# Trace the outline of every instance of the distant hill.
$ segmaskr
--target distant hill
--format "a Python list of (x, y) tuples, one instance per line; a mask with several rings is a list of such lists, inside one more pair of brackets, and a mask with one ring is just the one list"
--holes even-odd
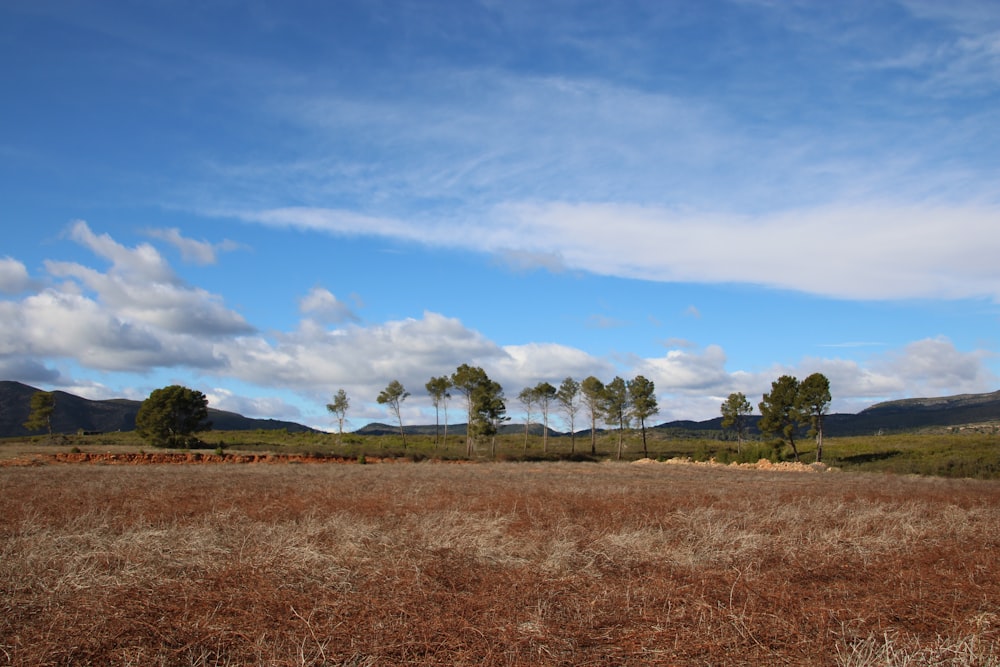
[[(91, 400), (60, 391), (54, 391), (55, 405), (52, 417), (52, 433), (103, 432), (130, 431), (135, 429), (135, 421), (141, 402), (127, 399)], [(0, 381), (0, 437), (11, 437), (31, 435), (41, 433), (27, 431), (22, 425), (29, 417), (31, 396), (40, 390), (18, 382)], [(286, 429), (290, 432), (313, 431), (308, 427), (297, 423), (277, 420), (248, 418), (236, 413), (209, 408), (209, 418), (215, 430), (273, 430)]]
[[(912, 431), (931, 428), (942, 428), (989, 423), (1000, 425), (1000, 391), (982, 394), (969, 394), (947, 397), (903, 399), (876, 404), (856, 414), (835, 413), (827, 415), (825, 422), (825, 435), (836, 437)], [(689, 437), (711, 438), (721, 436), (721, 416), (703, 421), (677, 420), (657, 425), (651, 428), (661, 435), (680, 438)], [(399, 433), (398, 426), (376, 423), (372, 423), (355, 432), (367, 435), (390, 435)], [(406, 434), (434, 434), (434, 426), (403, 425)], [(523, 433), (523, 424), (507, 424), (501, 426), (501, 434)], [(451, 424), (448, 434), (465, 435), (465, 424)], [(758, 415), (751, 415), (748, 420), (751, 433), (757, 433)], [(542, 435), (541, 424), (532, 424), (530, 434)], [(569, 435), (549, 429), (549, 434), (553, 437)], [(589, 436), (589, 429), (576, 432), (578, 436)]]
[[(1000, 391), (981, 394), (966, 394), (948, 397), (904, 399), (878, 403), (856, 414), (831, 414), (826, 417), (825, 430), (828, 436), (866, 435), (878, 432), (887, 433), (988, 423), (1000, 424)], [(54, 433), (130, 431), (135, 429), (135, 417), (142, 402), (124, 399), (94, 401), (56, 390), (52, 423)], [(31, 434), (21, 425), (27, 420), (31, 396), (39, 390), (18, 382), (0, 381), (0, 437), (24, 436)], [(313, 431), (308, 427), (294, 422), (249, 418), (235, 413), (210, 409), (209, 418), (216, 430), (275, 430), (286, 429), (290, 432)], [(721, 417), (702, 421), (680, 420), (664, 423), (653, 427), (657, 432), (674, 437), (713, 437), (722, 433)], [(363, 435), (395, 435), (399, 429), (394, 425), (371, 423), (354, 432)], [(433, 435), (436, 426), (432, 425), (403, 425), (407, 434)], [(508, 423), (501, 426), (501, 434), (520, 434), (524, 432), (524, 424)], [(448, 435), (465, 435), (466, 424), (448, 425)], [(532, 424), (528, 431), (534, 435), (542, 435), (541, 424)], [(751, 430), (755, 430), (759, 416), (750, 416)], [(549, 435), (553, 437), (568, 435), (549, 429)], [(589, 436), (589, 430), (578, 431), (578, 436)]]

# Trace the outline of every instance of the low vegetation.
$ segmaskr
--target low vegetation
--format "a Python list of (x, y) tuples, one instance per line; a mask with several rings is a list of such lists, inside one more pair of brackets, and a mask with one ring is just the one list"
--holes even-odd
[[(397, 432), (382, 435), (332, 434), (313, 432), (290, 433), (284, 430), (212, 431), (195, 434), (198, 450), (202, 452), (298, 455), (357, 459), (360, 454), (375, 458), (398, 457), (416, 461), (428, 459), (454, 460), (549, 461), (574, 460), (600, 461), (617, 458), (618, 433), (600, 432), (592, 451), (589, 434), (573, 442), (569, 436), (549, 437), (546, 444), (541, 436), (515, 433), (497, 436), (495, 452), (492, 443), (484, 442), (469, 455), (464, 435), (453, 429), (446, 440), (429, 435), (407, 434), (406, 448)], [(938, 432), (831, 438), (825, 438), (824, 463), (842, 470), (992, 479), (1000, 479), (1000, 434), (993, 429), (953, 432), (947, 428)], [(792, 459), (791, 453), (777, 441), (748, 440), (742, 443), (714, 438), (681, 437), (650, 429), (645, 454), (640, 433), (625, 433), (623, 461), (632, 461), (646, 456), (659, 460), (681, 458), (722, 463), (751, 462), (764, 458), (775, 462)], [(104, 434), (0, 439), (0, 460), (73, 450), (88, 452), (136, 452), (150, 447), (134, 432)], [(799, 443), (800, 459), (806, 464), (815, 462), (815, 445), (809, 440)]]
[(702, 466), (572, 463), (459, 465), (424, 462), (392, 465), (103, 466), (43, 465), (0, 468), (0, 663), (19, 665), (671, 665), (675, 664), (1000, 665), (1000, 581), (995, 560), (1000, 537), (1000, 482), (842, 473), (780, 473)]

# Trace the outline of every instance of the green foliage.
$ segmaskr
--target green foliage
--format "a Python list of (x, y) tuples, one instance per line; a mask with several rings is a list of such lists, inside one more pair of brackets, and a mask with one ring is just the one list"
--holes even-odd
[(748, 426), (748, 417), (752, 414), (753, 408), (745, 395), (741, 392), (730, 393), (726, 401), (721, 404), (722, 421), (721, 425), (724, 430), (731, 431), (736, 434), (738, 446), (738, 452), (742, 450), (742, 446), (747, 434)]
[(768, 460), (776, 463), (779, 459), (779, 453), (771, 444), (764, 442), (747, 443), (737, 454), (735, 461), (741, 463), (755, 463), (762, 459)]
[(604, 385), (599, 379), (594, 376), (589, 376), (580, 383), (580, 389), (584, 404), (587, 408), (591, 424), (591, 454), (596, 456), (596, 429), (597, 419), (600, 417), (603, 397), (605, 389)]
[(399, 381), (394, 379), (387, 386), (378, 396), (376, 400), (381, 405), (388, 405), (396, 417), (399, 425), (400, 434), (404, 450), (406, 446), (405, 434), (401, 414), (401, 404), (410, 394)]
[(447, 402), (451, 397), (449, 391), (452, 387), (452, 380), (447, 376), (442, 376), (438, 377), (433, 377), (426, 383), (425, 387), (432, 400), (435, 410), (436, 415), (435, 428), (435, 445), (438, 444), (440, 417), (440, 411), (442, 407), (445, 409), (445, 437), (447, 437)]
[(33, 394), (30, 401), (30, 412), (27, 420), (23, 425), (27, 430), (32, 431), (47, 429), (50, 436), (52, 432), (51, 423), (51, 416), (54, 410), (55, 404), (55, 398), (52, 392), (39, 391)]
[(621, 460), (623, 453), (623, 438), (624, 430), (629, 426), (629, 395), (626, 382), (620, 377), (616, 376), (612, 381), (605, 386), (601, 401), (601, 406), (605, 421), (609, 425), (618, 427), (618, 441), (617, 458)]
[(342, 388), (336, 392), (332, 403), (327, 404), (327, 410), (331, 413), (335, 415), (338, 421), (338, 433), (343, 436), (343, 428), (350, 402), (345, 390)]
[(628, 406), (630, 416), (639, 422), (642, 434), (644, 456), (648, 456), (646, 433), (646, 420), (659, 412), (658, 404), (655, 394), (655, 383), (641, 375), (639, 375), (627, 382)]
[(768, 436), (776, 435), (789, 444), (793, 451), (795, 460), (799, 461), (799, 455), (795, 440), (795, 432), (802, 415), (797, 407), (798, 402), (799, 384), (795, 376), (783, 375), (772, 383), (771, 392), (764, 395), (759, 407), (761, 418), (759, 422), (759, 427), (763, 435)]
[(575, 452), (575, 443), (576, 433), (575, 418), (580, 406), (577, 399), (580, 393), (580, 383), (575, 380), (571, 377), (566, 377), (561, 383), (556, 395), (556, 398), (566, 418), (571, 440), (571, 452)]
[(177, 385), (154, 390), (141, 405), (136, 418), (137, 432), (151, 444), (158, 447), (188, 447), (198, 442), (192, 435), (197, 432), (211, 430), (211, 425), (207, 420), (207, 399), (201, 392)]

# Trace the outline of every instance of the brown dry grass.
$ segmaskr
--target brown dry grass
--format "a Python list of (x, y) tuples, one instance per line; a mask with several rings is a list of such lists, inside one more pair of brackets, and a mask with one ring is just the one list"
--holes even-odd
[(367, 466), (246, 465), (242, 466), (145, 466), (55, 465), (0, 469), (0, 665), (630, 665), (665, 664), (1000, 665), (1000, 483), (868, 475), (781, 473), (697, 467), (602, 464), (420, 464)]

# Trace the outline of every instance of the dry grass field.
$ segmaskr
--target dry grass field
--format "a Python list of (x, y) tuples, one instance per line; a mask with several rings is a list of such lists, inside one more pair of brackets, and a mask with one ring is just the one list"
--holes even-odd
[(0, 468), (0, 664), (27, 665), (815, 665), (1000, 665), (1000, 482), (864, 474), (751, 471), (693, 466), (574, 463), (448, 464), (427, 462), (372, 465), (42, 465)]

